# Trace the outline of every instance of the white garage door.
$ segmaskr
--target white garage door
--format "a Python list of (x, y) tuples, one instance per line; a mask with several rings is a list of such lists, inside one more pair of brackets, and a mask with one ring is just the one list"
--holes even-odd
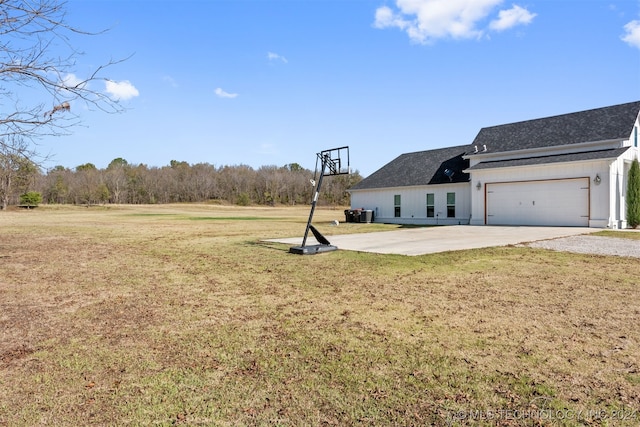
[(577, 179), (499, 183), (487, 184), (486, 188), (487, 212), (486, 223), (492, 225), (527, 225), (550, 226), (582, 226), (587, 227), (589, 223), (589, 183), (588, 178), (575, 178)]

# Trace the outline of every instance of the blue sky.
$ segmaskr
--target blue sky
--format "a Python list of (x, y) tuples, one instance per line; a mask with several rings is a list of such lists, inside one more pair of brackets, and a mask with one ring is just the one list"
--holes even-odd
[(77, 100), (70, 106), (83, 122), (70, 135), (39, 140), (39, 151), (54, 156), (45, 166), (61, 165), (71, 168), (89, 162), (102, 169), (119, 156), (136, 165), (163, 166), (174, 160), (217, 165), (280, 166), (294, 162), (313, 170), (317, 151), (349, 145), (352, 168), (367, 176), (402, 153), (471, 143), (479, 128), (640, 100), (640, 0), (516, 0), (202, 0), (198, 1), (72, 0), (67, 3), (67, 22), (88, 31), (110, 30), (100, 35), (71, 40), (85, 54), (78, 59), (76, 72), (69, 79), (86, 77), (89, 70), (112, 59), (131, 58), (109, 68), (106, 74), (113, 82), (110, 87), (94, 87), (118, 98), (127, 111), (116, 115), (91, 110)]

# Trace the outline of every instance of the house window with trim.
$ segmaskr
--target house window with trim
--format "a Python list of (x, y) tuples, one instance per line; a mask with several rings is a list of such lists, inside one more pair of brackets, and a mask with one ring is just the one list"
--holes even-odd
[(401, 195), (394, 195), (394, 217), (401, 217)]
[(447, 194), (447, 217), (450, 218), (455, 218), (456, 214), (455, 213), (455, 193), (451, 192)]
[(635, 126), (634, 129), (634, 147), (638, 147), (638, 126)]
[(431, 218), (435, 217), (435, 197), (434, 193), (427, 193), (426, 196), (426, 208), (427, 218)]

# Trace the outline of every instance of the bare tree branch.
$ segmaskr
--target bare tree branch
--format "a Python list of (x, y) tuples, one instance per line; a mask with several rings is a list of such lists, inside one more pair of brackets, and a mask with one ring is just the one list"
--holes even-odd
[[(0, 151), (16, 149), (10, 145), (16, 140), (11, 136), (19, 136), (21, 141), (29, 140), (35, 146), (37, 139), (47, 136), (56, 136), (68, 134), (71, 128), (80, 123), (79, 116), (73, 112), (73, 103), (80, 102), (93, 109), (108, 113), (118, 113), (124, 111), (123, 107), (94, 83), (101, 82), (105, 83), (110, 80), (103, 74), (106, 69), (127, 60), (112, 60), (98, 67), (86, 77), (76, 78), (76, 60), (82, 54), (71, 46), (69, 35), (75, 34), (95, 36), (107, 30), (93, 33), (71, 26), (66, 21), (66, 2), (56, 0), (0, 0), (0, 147)], [(35, 150), (18, 150), (31, 158), (35, 155)], [(25, 97), (25, 92), (34, 96)]]

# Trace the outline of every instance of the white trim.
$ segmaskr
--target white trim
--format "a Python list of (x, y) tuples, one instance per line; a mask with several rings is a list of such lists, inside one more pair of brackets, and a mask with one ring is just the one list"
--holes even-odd
[(554, 165), (570, 164), (591, 163), (605, 161), (615, 161), (621, 157), (619, 155), (614, 157), (607, 157), (595, 159), (575, 160), (570, 160), (564, 161), (535, 164), (515, 166), (503, 166), (489, 167), (480, 169), (476, 169), (472, 170), (468, 169), (463, 170), (464, 173), (468, 173), (470, 174), (481, 171), (503, 170), (514, 169), (543, 167)]
[(576, 154), (601, 150), (621, 148), (625, 147), (625, 142), (629, 142), (629, 139), (615, 139), (592, 142), (572, 144), (568, 144), (546, 147), (541, 147), (518, 150), (491, 152), (464, 155), (463, 158), (470, 161), (470, 168), (479, 163), (489, 161), (514, 160), (566, 154)]

